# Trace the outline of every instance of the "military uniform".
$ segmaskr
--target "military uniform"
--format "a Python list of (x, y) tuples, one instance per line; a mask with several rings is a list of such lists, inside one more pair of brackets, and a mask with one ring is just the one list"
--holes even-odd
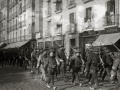
[(70, 65), (69, 70), (72, 69), (72, 83), (76, 84), (74, 82), (75, 78), (77, 78), (77, 79), (80, 84), (79, 77), (79, 71), (81, 70), (82, 62), (79, 55), (78, 57), (76, 54), (76, 53), (80, 53), (79, 50), (75, 50), (74, 53), (75, 51), (75, 55), (73, 55), (70, 59)]
[(60, 49), (57, 50), (56, 54), (56, 58), (60, 63), (60, 75), (61, 73), (64, 78), (65, 81), (65, 77), (66, 67), (66, 59), (67, 61), (64, 50), (62, 45), (61, 44)]
[[(55, 90), (56, 88), (54, 85), (54, 75), (56, 71), (57, 67), (56, 69), (57, 65), (57, 63), (55, 57), (55, 50), (53, 49), (51, 49), (48, 54), (48, 58), (47, 62), (45, 66), (45, 69), (47, 66), (48, 74), (47, 72), (48, 78), (46, 81), (47, 83), (47, 87), (50, 88), (49, 83), (51, 82), (52, 85)], [(51, 54), (52, 54), (52, 55), (51, 56)]]
[(105, 70), (102, 77), (103, 82), (106, 76), (107, 74), (110, 79), (110, 72), (112, 68), (113, 62), (113, 60), (111, 56), (110, 57), (110, 53), (108, 49), (107, 49), (105, 54), (103, 55), (102, 59), (104, 63)]
[[(32, 69), (35, 64), (37, 64), (38, 55), (36, 49), (34, 49), (34, 50), (31, 54), (31, 72), (33, 72)], [(35, 65), (35, 67), (36, 67), (36, 66)]]
[(117, 73), (117, 77), (118, 81), (114, 89), (115, 90), (119, 90), (120, 84), (120, 55), (118, 55), (112, 67), (112, 71), (111, 76), (115, 76), (115, 73)]

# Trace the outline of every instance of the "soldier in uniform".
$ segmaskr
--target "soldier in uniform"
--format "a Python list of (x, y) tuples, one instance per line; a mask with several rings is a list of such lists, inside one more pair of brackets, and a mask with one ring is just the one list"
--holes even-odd
[(69, 70), (72, 69), (72, 82), (75, 86), (74, 80), (75, 80), (76, 77), (79, 83), (80, 83), (79, 78), (79, 71), (81, 70), (82, 62), (81, 58), (80, 57), (80, 51), (79, 50), (76, 50), (75, 49), (74, 54), (70, 59), (70, 65)]
[(117, 73), (117, 77), (118, 81), (116, 85), (115, 86), (114, 90), (119, 90), (120, 84), (120, 51), (119, 54), (116, 59), (112, 67), (111, 75), (111, 79), (112, 81)]
[(47, 72), (48, 76), (48, 79), (46, 81), (47, 84), (45, 85), (49, 88), (51, 88), (50, 84), (49, 86), (50, 81), (54, 90), (58, 87), (55, 87), (54, 84), (54, 75), (56, 71), (57, 67), (57, 63), (55, 57), (55, 53), (56, 55), (55, 50), (56, 49), (50, 49), (49, 53), (48, 54), (48, 58), (47, 62), (45, 66), (45, 69), (48, 69), (48, 74)]
[(60, 73), (63, 77), (65, 81), (65, 77), (66, 67), (66, 60), (67, 62), (66, 55), (65, 54), (63, 45), (60, 45), (60, 47), (57, 51), (56, 54), (56, 58), (60, 63)]
[(105, 77), (108, 75), (109, 80), (110, 78), (110, 72), (112, 68), (113, 62), (113, 60), (111, 56), (110, 55), (110, 51), (111, 50), (107, 49), (106, 48), (105, 53), (102, 58), (102, 59), (104, 63), (105, 70), (103, 74), (102, 79), (104, 82)]
[(92, 55), (91, 53), (92, 56), (90, 70), (90, 72), (92, 76), (91, 79), (91, 85), (90, 89), (94, 90), (93, 85), (95, 83), (97, 89), (99, 89), (99, 85), (98, 80), (97, 73), (99, 69), (99, 65), (100, 61), (99, 57), (99, 53), (98, 49), (94, 49)]
[(33, 70), (33, 67), (37, 61), (38, 58), (37, 49), (34, 49), (31, 54), (31, 72), (33, 72), (32, 68)]

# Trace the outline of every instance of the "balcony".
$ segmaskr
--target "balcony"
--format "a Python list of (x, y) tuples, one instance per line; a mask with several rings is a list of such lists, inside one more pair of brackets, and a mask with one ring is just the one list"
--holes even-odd
[(19, 9), (19, 14), (22, 14), (22, 9), (23, 8)]
[(81, 0), (84, 2), (82, 3), (87, 3), (95, 0)]
[(17, 10), (14, 14), (14, 17), (17, 17)]
[(23, 28), (25, 25), (26, 27), (26, 21), (25, 19), (22, 23)]
[(22, 12), (25, 12), (26, 10), (26, 5), (22, 7)]
[(76, 7), (76, 0), (70, 0), (66, 3), (68, 4), (68, 9), (70, 9)]
[(20, 28), (22, 28), (22, 22), (20, 22)]
[(20, 28), (20, 23), (17, 24), (17, 29)]
[(17, 16), (19, 16), (19, 11), (17, 11)]
[(16, 26), (15, 28), (16, 25), (13, 26), (14, 30), (16, 30)]
[(114, 14), (116, 15), (112, 15), (105, 17), (103, 17), (104, 21), (103, 19), (104, 23), (104, 27), (107, 27), (118, 26), (119, 24), (120, 15), (118, 14)]
[(71, 23), (71, 24), (67, 26), (69, 33), (76, 33), (77, 29), (76, 31), (76, 24), (75, 23)]
[(50, 34), (50, 30), (45, 30), (45, 37), (50, 37), (51, 35)]

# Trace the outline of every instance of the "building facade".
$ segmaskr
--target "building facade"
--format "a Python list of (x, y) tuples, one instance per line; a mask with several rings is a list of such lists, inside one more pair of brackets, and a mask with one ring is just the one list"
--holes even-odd
[(0, 42), (6, 42), (8, 37), (7, 31), (7, 27), (8, 23), (7, 22), (8, 18), (7, 17), (8, 13), (7, 10), (8, 12), (7, 8), (8, 0), (1, 0), (0, 3)]
[[(82, 52), (84, 52), (87, 45), (94, 42), (101, 33), (99, 32), (102, 32), (106, 30), (106, 28), (110, 28), (119, 27), (120, 18), (119, 17), (120, 7), (119, 3), (120, 4), (119, 0), (44, 0), (43, 5), (43, 39), (37, 41), (40, 42), (44, 41), (44, 45), (49, 47), (54, 46), (55, 41), (58, 41), (59, 45), (60, 43), (64, 43), (64, 44), (66, 51), (68, 54), (69, 56), (72, 52), (72, 48), (71, 47), (77, 46), (81, 48), (82, 50)], [(51, 44), (46, 44), (49, 43)]]

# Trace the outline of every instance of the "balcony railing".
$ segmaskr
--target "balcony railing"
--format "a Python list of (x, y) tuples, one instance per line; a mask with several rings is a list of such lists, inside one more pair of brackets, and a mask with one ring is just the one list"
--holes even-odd
[(69, 33), (76, 33), (76, 24), (72, 23), (71, 24), (67, 26)]
[(26, 5), (22, 7), (22, 12), (25, 12), (26, 10)]
[(110, 15), (103, 18), (104, 20), (104, 26), (110, 26), (114, 25), (118, 26), (119, 24), (120, 15), (118, 14), (114, 14), (116, 15)]
[(26, 27), (26, 21), (25, 19), (22, 23), (23, 28), (25, 25)]
[(72, 8), (76, 6), (76, 0), (68, 0), (68, 8)]

